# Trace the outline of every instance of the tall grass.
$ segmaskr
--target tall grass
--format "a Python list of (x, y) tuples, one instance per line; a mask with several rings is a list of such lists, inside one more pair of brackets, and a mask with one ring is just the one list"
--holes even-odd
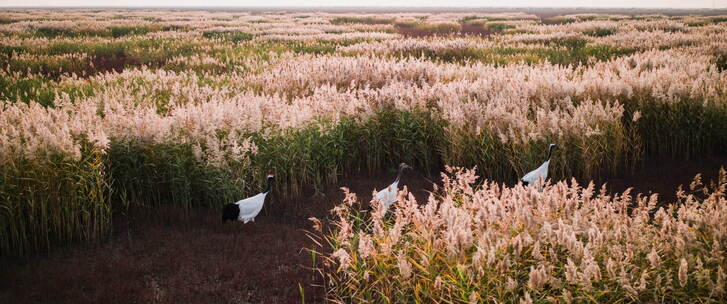
[[(634, 129), (643, 144), (644, 153), (650, 158), (662, 159), (666, 158), (679, 159), (696, 159), (710, 155), (725, 155), (727, 148), (727, 104), (723, 101), (699, 101), (683, 100), (670, 104), (658, 103), (648, 100), (637, 100), (627, 103), (627, 107), (632, 114), (624, 116), (624, 121)], [(638, 110), (640, 118), (635, 122), (629, 120)]]
[(474, 171), (448, 168), (441, 191), (431, 195), (427, 202), (421, 204), (405, 190), (400, 193), (398, 207), (387, 216), (379, 203), (372, 213), (362, 212), (356, 195), (345, 190), (346, 199), (332, 211), (335, 219), (324, 237), (332, 248), (332, 253), (324, 258), (329, 298), (332, 302), (417, 303), (435, 300), (448, 303), (477, 303), (482, 302), (531, 303), (542, 302), (587, 303), (621, 302), (632, 303), (663, 301), (717, 303), (726, 300), (727, 260), (724, 256), (726, 234), (722, 226), (727, 217), (725, 190), (727, 185), (727, 172), (722, 170), (716, 187), (703, 187), (697, 178), (691, 187), (692, 194), (679, 193), (677, 202), (666, 207), (658, 207), (657, 197), (633, 196), (629, 193), (613, 196), (595, 190), (592, 183), (587, 186), (563, 182), (546, 186), (541, 192), (530, 187), (508, 187), (495, 182), (480, 181)]
[[(214, 19), (213, 15), (192, 17), (172, 13), (149, 16), (154, 24), (135, 25), (114, 21), (63, 22), (27, 21), (33, 26), (21, 27), (17, 22), (1, 25), (6, 38), (0, 44), (0, 74), (2, 173), (2, 233), (2, 255), (28, 255), (70, 241), (97, 240), (110, 231), (112, 212), (135, 206), (173, 205), (183, 209), (216, 208), (261, 190), (265, 173), (277, 174), (276, 190), (284, 199), (336, 182), (339, 177), (392, 167), (403, 161), (425, 171), (438, 170), (446, 164), (477, 168), (489, 179), (512, 182), (543, 162), (550, 142), (560, 145), (549, 170), (553, 179), (601, 179), (633, 169), (643, 158), (693, 158), (727, 152), (727, 113), (724, 97), (724, 56), (718, 53), (721, 30), (707, 26), (687, 29), (676, 22), (630, 21), (622, 26), (582, 22), (580, 17), (560, 17), (551, 21), (572, 23), (550, 26), (535, 23), (529, 15), (485, 16), (493, 30), (527, 31), (532, 33), (487, 37), (461, 36), (477, 23), (463, 15), (428, 15), (415, 18), (387, 15), (383, 17), (316, 15), (300, 19), (288, 14)], [(437, 35), (444, 37), (400, 39), (392, 30), (415, 37)], [(654, 51), (630, 55), (649, 48), (681, 48), (676, 51)], [(68, 11), (68, 20), (89, 18)], [(669, 28), (679, 29), (679, 35), (664, 36)], [(622, 46), (618, 41), (642, 39)], [(50, 158), (42, 151), (58, 151)]]
[(582, 180), (601, 180), (629, 170), (630, 166), (627, 160), (636, 161), (633, 157), (639, 153), (626, 143), (638, 141), (638, 138), (633, 138), (621, 123), (603, 126), (601, 134), (589, 136), (577, 136), (553, 137), (524, 143), (504, 142), (499, 136), (487, 131), (477, 134), (460, 129), (451, 129), (446, 131), (445, 140), (440, 149), (443, 164), (481, 168), (483, 176), (489, 179), (511, 182), (515, 182), (526, 173), (538, 167), (547, 157), (547, 148), (549, 143), (558, 143), (559, 149), (553, 157), (548, 174), (557, 180), (572, 177)]
[(117, 38), (130, 35), (143, 35), (155, 29), (153, 29), (148, 26), (112, 26), (105, 28), (85, 28), (77, 29), (61, 27), (45, 26), (36, 28), (34, 34), (38, 36), (48, 38), (71, 37), (82, 37), (87, 36), (108, 37)]
[(437, 145), (439, 131), (426, 114), (384, 109), (363, 120), (354, 117), (344, 119), (334, 125), (322, 121), (308, 127), (275, 132), (271, 135), (251, 134), (258, 150), (248, 161), (229, 159), (222, 168), (199, 161), (192, 145), (169, 143), (156, 144), (124, 140), (111, 142), (105, 155), (99, 150), (94, 150), (77, 162), (62, 161), (62, 157), (46, 166), (35, 168), (33, 161), (17, 162), (19, 168), (3, 171), (2, 190), (3, 206), (8, 212), (2, 222), (8, 238), (3, 240), (2, 255), (23, 255), (49, 249), (52, 245), (69, 241), (96, 240), (111, 230), (111, 209), (121, 212), (130, 207), (151, 207), (168, 205), (187, 210), (198, 208), (218, 208), (225, 204), (258, 192), (263, 188), (265, 173), (275, 173), (279, 182), (277, 188), (283, 198), (299, 195), (306, 188), (319, 188), (336, 181), (342, 175), (379, 170), (393, 166), (396, 162), (405, 161), (421, 168), (439, 167), (439, 157), (429, 148)]
[[(206, 166), (198, 161), (193, 154), (192, 147), (188, 145), (170, 144), (144, 144), (132, 142), (120, 142), (110, 146), (108, 154), (108, 161), (105, 165), (110, 177), (109, 181), (112, 187), (114, 201), (118, 210), (122, 211), (131, 206), (136, 207), (154, 207), (164, 205), (173, 205), (185, 210), (189, 210), (202, 207), (207, 208), (218, 208), (222, 202), (230, 202), (247, 192), (251, 192), (248, 185), (235, 183), (241, 181), (250, 180), (254, 176), (243, 176), (246, 178), (234, 178), (240, 172), (219, 170), (213, 167)], [(240, 168), (242, 173), (247, 173), (247, 168)]]
[(55, 94), (52, 88), (52, 84), (46, 79), (38, 77), (16, 77), (0, 73), (0, 98), (7, 100), (27, 102), (34, 101), (39, 103), (44, 106), (51, 106), (55, 98)]
[(585, 35), (597, 37), (603, 37), (607, 36), (612, 35), (616, 32), (614, 29), (608, 28), (593, 28), (595, 29), (588, 30), (584, 32)]
[(209, 39), (217, 39), (234, 43), (236, 43), (253, 39), (255, 37), (252, 34), (243, 32), (205, 32), (202, 36)]
[(111, 220), (112, 209), (109, 195), (111, 191), (107, 174), (104, 169), (106, 157), (103, 152), (86, 144), (78, 161), (70, 161), (58, 156), (47, 162), (36, 162), (31, 159), (18, 159), (11, 165), (5, 165), (0, 170), (0, 255), (5, 256), (23, 256), (48, 250), (56, 246), (67, 244), (101, 240), (106, 237), (111, 230)]
[(405, 161), (423, 168), (437, 168), (440, 159), (428, 147), (434, 145), (436, 132), (422, 113), (414, 113), (391, 110), (381, 110), (368, 119), (347, 118), (334, 125), (322, 122), (304, 128), (278, 131), (272, 131), (274, 135), (251, 134), (258, 151), (247, 160), (230, 159), (223, 168), (201, 163), (195, 155), (192, 146), (171, 143), (159, 144), (147, 144), (139, 142), (120, 142), (112, 144), (108, 154), (108, 166), (116, 202), (124, 202), (124, 207), (131, 205), (153, 206), (172, 205), (185, 209), (196, 208), (217, 208), (227, 203), (258, 192), (264, 187), (264, 176), (268, 173), (276, 173), (276, 187), (283, 198), (299, 196), (302, 190), (309, 188), (319, 189), (337, 181), (339, 177), (349, 174), (374, 171), (394, 166), (396, 162)]
[(344, 24), (351, 23), (372, 24), (389, 24), (393, 22), (393, 19), (382, 18), (372, 17), (365, 17), (347, 16), (342, 17), (336, 17), (331, 19), (330, 22), (332, 24)]

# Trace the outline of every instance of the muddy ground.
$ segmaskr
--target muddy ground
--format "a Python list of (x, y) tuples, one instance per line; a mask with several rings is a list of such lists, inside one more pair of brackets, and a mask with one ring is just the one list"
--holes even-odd
[[(392, 175), (387, 172), (364, 177), (346, 178), (322, 193), (307, 193), (295, 202), (285, 201), (273, 194), (254, 223), (243, 225), (239, 223), (222, 224), (218, 210), (204, 210), (184, 212), (171, 208), (133, 210), (127, 215), (115, 221), (115, 232), (110, 240), (100, 244), (60, 249), (49, 255), (25, 261), (0, 261), (0, 303), (300, 303), (304, 297), (306, 303), (322, 302), (324, 295), (321, 277), (310, 269), (313, 263), (310, 253), (304, 249), (315, 247), (304, 231), (312, 229), (308, 217), (326, 218), (330, 209), (343, 198), (339, 186), (347, 186), (365, 200), (370, 199), (372, 188), (381, 188), (391, 181)], [(642, 193), (659, 192), (663, 201), (674, 200), (674, 190), (679, 185), (688, 185), (696, 173), (704, 173), (704, 180), (715, 178), (721, 165), (727, 167), (727, 158), (710, 158), (699, 161), (683, 162), (650, 162), (633, 174), (608, 180), (608, 188), (614, 192), (621, 192), (629, 186)], [(420, 201), (424, 201), (432, 182), (418, 171), (407, 175), (403, 181)]]

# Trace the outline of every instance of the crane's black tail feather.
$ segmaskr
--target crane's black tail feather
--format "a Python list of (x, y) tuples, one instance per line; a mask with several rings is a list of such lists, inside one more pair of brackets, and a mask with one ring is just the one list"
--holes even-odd
[(231, 221), (235, 221), (238, 217), (240, 212), (239, 208), (240, 207), (235, 204), (229, 203), (231, 204), (228, 204), (223, 208), (222, 221), (225, 222), (229, 220)]

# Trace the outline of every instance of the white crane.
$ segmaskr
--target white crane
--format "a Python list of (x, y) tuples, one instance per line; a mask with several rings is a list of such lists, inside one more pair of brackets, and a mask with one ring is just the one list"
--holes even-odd
[(384, 189), (380, 191), (374, 196), (373, 200), (376, 200), (383, 204), (385, 209), (384, 214), (392, 204), (397, 201), (398, 188), (398, 184), (401, 178), (404, 169), (411, 169), (411, 167), (405, 163), (401, 163), (399, 166), (398, 173), (395, 181)]
[(524, 185), (528, 186), (529, 185), (534, 185), (538, 179), (542, 178), (543, 180), (547, 179), (549, 163), (552, 155), (553, 150), (557, 148), (556, 144), (551, 143), (549, 146), (549, 151), (547, 160), (540, 166), (536, 169), (528, 173), (524, 177), (520, 178)]
[(224, 207), (222, 218), (223, 222), (230, 220), (232, 221), (237, 220), (247, 223), (254, 220), (254, 219), (262, 209), (266, 196), (270, 190), (275, 177), (272, 173), (267, 176), (267, 185), (263, 192), (251, 197), (239, 201), (235, 203), (230, 203)]

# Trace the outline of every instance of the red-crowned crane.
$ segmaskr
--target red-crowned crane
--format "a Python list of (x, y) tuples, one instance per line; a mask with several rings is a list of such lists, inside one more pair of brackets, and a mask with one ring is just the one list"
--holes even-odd
[(230, 220), (231, 221), (238, 220), (247, 223), (254, 220), (254, 219), (259, 213), (263, 207), (266, 196), (271, 189), (272, 184), (274, 180), (274, 175), (270, 174), (267, 177), (267, 185), (263, 192), (251, 197), (239, 201), (235, 203), (230, 203), (224, 207), (222, 218), (223, 222)]
[(404, 169), (411, 169), (411, 167), (405, 163), (400, 163), (397, 176), (395, 181), (384, 189), (380, 191), (374, 196), (373, 200), (376, 200), (383, 204), (385, 209), (384, 214), (392, 204), (397, 201), (398, 188), (398, 184), (401, 178)]
[(548, 169), (553, 150), (557, 149), (556, 144), (551, 143), (549, 146), (549, 151), (547, 160), (538, 168), (528, 173), (524, 177), (520, 178), (524, 185), (528, 186), (529, 185), (534, 185), (538, 179), (542, 178), (543, 180), (547, 179), (548, 173)]

